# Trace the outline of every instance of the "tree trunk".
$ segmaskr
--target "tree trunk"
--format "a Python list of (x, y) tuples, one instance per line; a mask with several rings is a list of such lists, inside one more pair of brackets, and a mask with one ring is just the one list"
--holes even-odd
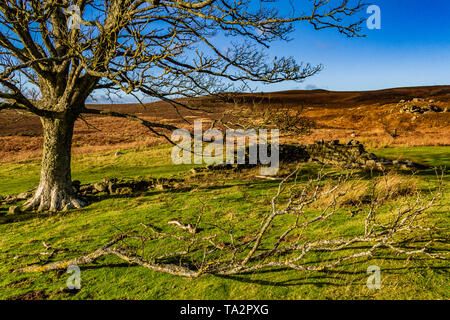
[(40, 182), (34, 197), (29, 200), (24, 206), (24, 210), (31, 209), (41, 211), (56, 211), (79, 208), (86, 204), (76, 198), (72, 187), (71, 172), (71, 148), (75, 118), (68, 116), (62, 119), (41, 118), (44, 134), (44, 142)]

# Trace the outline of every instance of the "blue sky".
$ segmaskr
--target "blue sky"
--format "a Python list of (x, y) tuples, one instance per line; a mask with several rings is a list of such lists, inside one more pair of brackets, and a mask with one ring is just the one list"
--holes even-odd
[[(268, 52), (274, 56), (292, 56), (298, 61), (308, 62), (312, 64), (323, 64), (324, 70), (316, 76), (306, 79), (304, 83), (287, 82), (279, 84), (255, 87), (259, 91), (272, 91), (317, 88), (340, 91), (361, 90), (371, 90), (407, 86), (450, 85), (450, 0), (364, 0), (368, 3), (378, 5), (381, 10), (381, 30), (370, 30), (364, 25), (363, 32), (367, 36), (363, 38), (349, 38), (331, 29), (317, 31), (308, 23), (296, 24), (294, 32), (290, 34), (291, 42), (274, 42)], [(296, 9), (305, 4), (307, 0), (280, 0), (276, 4), (282, 12), (289, 8), (289, 2), (293, 3)], [(121, 102), (132, 102), (134, 98), (124, 97)], [(102, 93), (98, 92), (94, 95), (102, 100)], [(367, 12), (364, 17), (370, 17)]]
[(290, 35), (294, 39), (287, 43), (276, 43), (270, 48), (273, 54), (279, 55), (294, 56), (296, 60), (310, 62), (314, 64), (323, 63), (324, 69), (320, 74), (308, 79), (303, 83), (289, 83), (260, 87), (264, 91), (298, 89), (318, 87), (329, 90), (366, 90), (408, 86), (439, 85), (450, 84), (450, 1), (444, 0), (367, 0), (367, 2), (378, 5), (381, 10), (381, 30), (370, 30), (364, 25), (365, 38), (348, 38), (333, 30), (316, 31), (310, 26), (306, 24), (296, 26), (296, 31)]
[[(291, 42), (274, 42), (268, 52), (273, 56), (292, 56), (299, 62), (303, 61), (313, 64), (322, 64), (325, 68), (317, 75), (307, 79), (302, 83), (289, 82), (273, 85), (259, 85), (254, 88), (258, 91), (273, 91), (317, 88), (340, 91), (374, 90), (388, 88), (409, 86), (450, 85), (450, 0), (365, 0), (366, 3), (378, 5), (381, 10), (381, 30), (370, 30), (363, 24), (364, 38), (349, 38), (332, 29), (316, 31), (309, 23), (296, 23), (294, 32), (290, 34)], [(299, 12), (308, 0), (280, 0), (275, 3), (283, 13), (287, 11), (292, 3)], [(123, 97), (120, 102), (135, 102), (133, 97)], [(222, 39), (225, 48), (227, 42), (234, 39)], [(364, 17), (369, 17), (370, 13), (364, 13)]]

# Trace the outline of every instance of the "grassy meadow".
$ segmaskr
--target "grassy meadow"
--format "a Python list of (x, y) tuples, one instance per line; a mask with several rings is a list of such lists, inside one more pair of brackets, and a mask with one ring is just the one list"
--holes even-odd
[[(170, 146), (121, 150), (122, 155), (114, 156), (114, 152), (75, 155), (73, 159), (73, 180), (80, 180), (83, 184), (97, 182), (104, 178), (166, 177), (183, 179), (189, 183), (175, 190), (153, 190), (131, 195), (101, 195), (97, 201), (82, 209), (58, 213), (46, 213), (8, 214), (8, 206), (0, 206), (0, 299), (23, 298), (66, 299), (450, 299), (449, 261), (421, 258), (413, 259), (380, 250), (375, 256), (345, 263), (333, 269), (316, 272), (297, 271), (286, 269), (273, 269), (247, 274), (223, 277), (204, 275), (196, 280), (155, 272), (110, 256), (100, 258), (96, 263), (81, 267), (81, 289), (77, 294), (64, 291), (68, 274), (63, 271), (43, 273), (12, 272), (27, 265), (44, 261), (46, 257), (16, 257), (20, 255), (44, 251), (42, 241), (55, 248), (69, 250), (57, 253), (50, 261), (72, 258), (95, 250), (120, 233), (137, 228), (140, 223), (149, 223), (174, 232), (166, 223), (176, 218), (189, 223), (195, 220), (203, 203), (207, 203), (205, 218), (206, 232), (213, 232), (218, 226), (239, 225), (236, 237), (255, 233), (261, 220), (270, 210), (270, 198), (275, 194), (279, 181), (256, 179), (252, 170), (240, 172), (192, 175), (189, 165), (174, 166), (170, 160)], [(22, 161), (20, 163), (0, 163), (0, 195), (14, 194), (26, 191), (36, 186), (39, 180), (40, 159)], [(434, 166), (450, 166), (450, 147), (407, 147), (372, 150), (376, 155), (394, 159), (403, 158)], [(364, 214), (349, 217), (349, 208), (344, 207), (339, 214), (310, 230), (310, 238), (353, 234), (364, 230)], [(397, 172), (395, 177), (403, 187), (409, 188), (411, 183), (418, 189), (436, 188), (437, 182), (435, 173), (432, 169), (419, 172), (412, 179), (408, 172)], [(427, 218), (427, 223), (435, 223), (442, 227), (448, 227), (450, 196), (446, 192), (439, 206), (433, 208)], [(371, 264), (381, 267), (382, 287), (379, 291), (366, 288), (367, 269)], [(317, 173), (321, 166), (309, 163), (300, 165), (300, 183)], [(393, 207), (402, 199), (390, 199), (382, 208), (382, 214), (388, 217)], [(355, 177), (362, 185), (370, 180), (367, 172), (355, 172)], [(325, 257), (319, 254), (311, 254), (304, 263), (308, 264)], [(449, 250), (448, 239), (438, 243), (439, 250)], [(353, 195), (356, 200), (364, 195), (365, 190), (360, 190)], [(155, 245), (151, 250), (162, 252), (168, 248)], [(327, 168), (333, 177), (343, 170)], [(308, 209), (313, 212), (321, 209), (319, 204)], [(294, 166), (281, 169), (284, 173), (292, 170)], [(443, 182), (448, 185), (449, 178), (446, 174)]]

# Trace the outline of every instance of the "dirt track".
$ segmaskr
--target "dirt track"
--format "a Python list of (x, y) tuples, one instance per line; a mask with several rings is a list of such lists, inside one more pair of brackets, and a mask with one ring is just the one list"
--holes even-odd
[[(402, 88), (377, 91), (357, 92), (332, 92), (323, 90), (301, 91), (292, 91), (258, 94), (237, 94), (232, 96), (228, 103), (218, 103), (203, 99), (192, 100), (190, 105), (210, 110), (210, 114), (200, 111), (180, 110), (183, 117), (189, 121), (196, 119), (217, 119), (226, 110), (234, 106), (243, 107), (257, 105), (262, 108), (287, 108), (291, 109), (304, 108), (303, 116), (315, 122), (316, 126), (311, 135), (299, 137), (290, 137), (285, 139), (300, 141), (306, 143), (321, 139), (335, 139), (346, 140), (352, 138), (357, 139), (370, 146), (377, 147), (389, 145), (409, 146), (426, 145), (450, 145), (450, 112), (430, 113), (419, 115), (399, 112), (402, 106), (397, 103), (401, 100), (410, 100), (414, 98), (422, 98), (426, 101), (414, 103), (420, 106), (430, 104), (429, 99), (435, 100), (432, 104), (442, 109), (450, 108), (450, 86)], [(108, 117), (88, 116), (84, 120), (77, 120), (74, 138), (74, 153), (95, 152), (133, 147), (151, 146), (165, 141), (153, 135), (144, 127), (128, 120)], [(1, 111), (0, 116), (0, 162), (20, 161), (41, 156), (42, 129), (38, 118), (23, 112), (9, 111)], [(158, 102), (145, 105), (145, 109), (139, 104), (93, 105), (89, 107), (134, 114), (149, 120), (169, 123), (188, 128), (189, 124), (182, 120), (173, 107), (165, 103)], [(393, 131), (398, 136), (392, 137)]]

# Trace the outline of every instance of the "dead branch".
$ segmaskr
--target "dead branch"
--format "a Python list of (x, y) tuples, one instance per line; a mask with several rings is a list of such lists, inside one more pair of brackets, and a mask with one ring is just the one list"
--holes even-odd
[(14, 256), (13, 260), (16, 260), (28, 257), (38, 257), (40, 261), (40, 257), (46, 257), (45, 261), (42, 262), (47, 263), (54, 255), (59, 253), (62, 252), (73, 252), (73, 250), (68, 249), (64, 249), (54, 248), (50, 245), (43, 241), (42, 244), (46, 251), (42, 252), (34, 253), (27, 253)]
[(169, 221), (168, 224), (176, 225), (178, 227), (183, 230), (185, 230), (189, 233), (191, 234), (195, 234), (196, 232), (196, 230), (189, 224), (185, 225), (179, 222), (180, 221), (172, 220), (174, 221)]
[[(440, 182), (437, 190), (426, 196), (418, 191), (415, 196), (406, 198), (387, 214), (381, 215), (380, 208), (385, 202), (375, 197), (367, 208), (359, 207), (359, 211), (365, 211), (365, 217), (361, 224), (361, 232), (353, 236), (336, 236), (323, 239), (306, 236), (312, 227), (333, 219), (340, 211), (339, 199), (347, 194), (348, 190), (342, 186), (351, 179), (351, 175), (340, 176), (331, 187), (325, 181), (326, 174), (320, 173), (317, 177), (303, 184), (298, 183), (296, 178), (297, 170), (282, 180), (271, 202), (270, 212), (261, 222), (258, 228), (252, 233), (246, 232), (244, 237), (235, 237), (237, 228), (216, 227), (221, 233), (202, 236), (202, 230), (197, 228), (201, 221), (200, 217), (194, 227), (174, 220), (167, 222), (187, 232), (188, 235), (160, 231), (156, 227), (140, 224), (144, 229), (120, 235), (102, 247), (78, 258), (53, 262), (45, 265), (24, 267), (16, 271), (31, 272), (42, 272), (67, 268), (70, 265), (88, 265), (104, 255), (114, 255), (121, 259), (155, 271), (193, 278), (206, 274), (225, 275), (233, 275), (280, 267), (306, 271), (318, 271), (333, 268), (345, 262), (374, 256), (381, 249), (411, 258), (418, 256), (436, 259), (448, 259), (448, 253), (434, 252), (433, 245), (438, 228), (425, 224), (428, 211), (436, 206), (444, 190), (442, 175), (438, 177)], [(138, 254), (143, 245), (147, 248), (153, 244), (165, 251), (162, 255), (154, 251), (150, 257)], [(313, 204), (324, 198), (329, 199), (328, 203), (319, 210), (311, 210)], [(311, 264), (309, 257), (313, 253), (319, 253), (321, 258)], [(133, 241), (139, 241), (139, 245), (133, 245)], [(173, 246), (174, 240), (178, 245)]]

